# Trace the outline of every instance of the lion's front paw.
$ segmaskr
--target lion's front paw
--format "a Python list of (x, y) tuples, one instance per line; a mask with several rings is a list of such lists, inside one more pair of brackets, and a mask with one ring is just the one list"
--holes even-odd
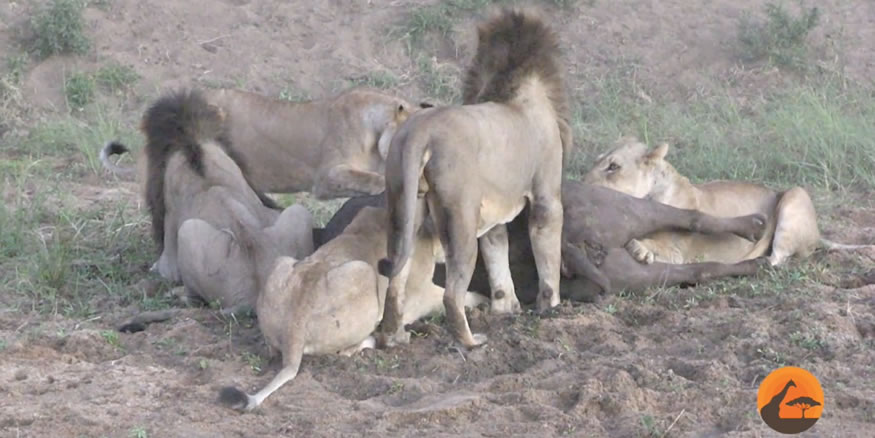
[(490, 312), (493, 314), (509, 314), (521, 312), (521, 306), (515, 294), (506, 294), (499, 290), (500, 294), (495, 294), (491, 300), (490, 305)]
[(641, 242), (636, 239), (632, 239), (625, 246), (627, 250), (633, 257), (637, 261), (644, 264), (652, 264), (655, 259), (655, 254), (644, 246)]
[(389, 334), (382, 332), (376, 333), (375, 338), (377, 347), (383, 349), (405, 344), (409, 344), (410, 340), (410, 333), (406, 331), (403, 327), (401, 327), (394, 333)]

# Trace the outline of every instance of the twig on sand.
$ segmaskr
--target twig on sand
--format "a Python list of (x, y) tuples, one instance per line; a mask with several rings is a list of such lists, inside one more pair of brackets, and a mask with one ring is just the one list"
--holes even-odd
[(225, 34), (210, 39), (198, 42), (199, 46), (200, 45), (211, 43), (227, 37), (231, 36), (231, 34)]
[(682, 409), (682, 410), (674, 420), (669, 426), (660, 436), (660, 438), (664, 438), (670, 431), (680, 418), (685, 412), (685, 408)]

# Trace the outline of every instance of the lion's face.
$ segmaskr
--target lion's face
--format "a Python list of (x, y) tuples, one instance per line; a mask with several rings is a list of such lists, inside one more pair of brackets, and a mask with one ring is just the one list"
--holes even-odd
[(433, 107), (428, 103), (421, 103), (418, 105), (412, 105), (404, 101), (399, 101), (394, 105), (392, 114), (387, 118), (378, 142), (377, 150), (382, 161), (386, 159), (392, 138), (399, 128), (412, 114), (421, 109)]
[(614, 149), (599, 156), (594, 166), (584, 177), (584, 183), (610, 188), (640, 198), (653, 194), (654, 190), (659, 184), (664, 176), (663, 168), (666, 164), (664, 158), (668, 150), (668, 144), (663, 144), (654, 149), (649, 151), (645, 145), (633, 137), (622, 137), (615, 145)]

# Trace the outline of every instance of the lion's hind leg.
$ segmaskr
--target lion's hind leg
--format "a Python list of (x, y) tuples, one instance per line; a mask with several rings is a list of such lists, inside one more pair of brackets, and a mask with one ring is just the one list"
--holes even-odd
[(254, 305), (256, 296), (253, 266), (242, 254), (230, 230), (222, 230), (201, 219), (190, 219), (183, 222), (178, 232), (178, 265), (181, 279), (188, 293), (195, 294), (208, 303), (218, 302), (223, 309), (230, 309), (242, 305), (250, 307)]
[(768, 260), (772, 266), (780, 265), (789, 257), (796, 255), (804, 258), (810, 255), (816, 248), (820, 240), (820, 234), (817, 227), (816, 214), (812, 200), (806, 191), (798, 186), (785, 192), (776, 206), (776, 227), (772, 243), (772, 250)]
[(515, 289), (509, 266), (509, 247), (507, 229), (506, 224), (498, 224), (479, 238), (479, 245), (488, 276), (491, 293), (491, 312), (498, 314), (506, 314), (520, 311), (520, 304), (515, 292)]
[(530, 210), (529, 225), (529, 233), (539, 279), (539, 290), (536, 300), (537, 308), (542, 311), (557, 306), (560, 301), (561, 243), (563, 220), (563, 207), (558, 197), (536, 196)]
[(443, 300), (449, 327), (455, 339), (467, 348), (473, 348), (488, 342), (485, 334), (472, 334), (465, 312), (464, 307), (469, 285), (472, 277), (476, 262), (477, 250), (476, 224), (477, 220), (474, 213), (476, 208), (466, 208), (465, 203), (457, 203), (453, 212), (430, 200), (429, 207), (438, 235), (445, 250), (446, 258), (446, 288)]

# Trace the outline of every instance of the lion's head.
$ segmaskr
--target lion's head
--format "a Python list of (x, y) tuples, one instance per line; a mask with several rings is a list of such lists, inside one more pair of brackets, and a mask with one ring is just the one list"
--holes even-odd
[(669, 145), (664, 143), (654, 149), (650, 149), (636, 138), (627, 136), (619, 139), (615, 144), (613, 149), (597, 157), (595, 165), (591, 169), (584, 177), (584, 183), (605, 187), (625, 193), (635, 197), (642, 198), (656, 194), (668, 181), (669, 175), (667, 171), (670, 166), (664, 159), (669, 149)]

